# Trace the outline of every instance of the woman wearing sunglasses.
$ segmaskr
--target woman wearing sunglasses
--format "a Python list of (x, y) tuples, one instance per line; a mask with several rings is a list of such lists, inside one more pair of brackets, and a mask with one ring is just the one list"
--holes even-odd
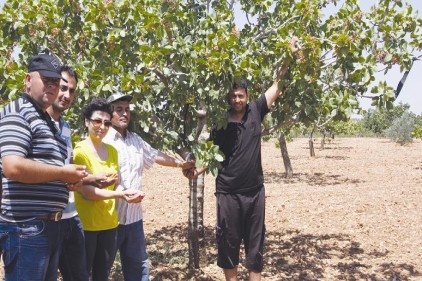
[[(120, 192), (114, 191), (118, 184), (118, 155), (116, 149), (102, 141), (104, 137), (107, 133), (111, 124), (112, 111), (105, 99), (99, 98), (94, 98), (91, 102), (84, 107), (82, 111), (84, 118), (84, 124), (88, 130), (88, 135), (86, 139), (76, 144), (73, 157), (74, 163), (85, 165), (87, 170), (92, 175), (103, 179), (101, 183), (101, 192), (109, 192), (109, 199), (101, 200), (91, 200), (93, 197), (86, 194), (79, 189), (75, 194), (75, 205), (83, 225), (85, 236), (85, 244), (88, 270), (91, 274), (93, 281), (104, 281), (108, 280), (108, 275), (113, 264), (116, 244), (116, 238), (118, 222), (118, 217), (115, 208), (115, 197), (123, 196)], [(93, 192), (99, 189), (92, 187)]]

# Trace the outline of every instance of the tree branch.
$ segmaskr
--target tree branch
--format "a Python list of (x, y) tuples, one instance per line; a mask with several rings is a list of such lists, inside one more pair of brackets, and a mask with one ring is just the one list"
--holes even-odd
[[(320, 67), (322, 68), (320, 69), (324, 69), (331, 65), (335, 64), (336, 63), (336, 59), (334, 58), (330, 58), (334, 61), (330, 62), (328, 62)], [(331, 59), (327, 59), (327, 61), (329, 60)]]
[(195, 138), (194, 139), (195, 143), (198, 143), (203, 132), (204, 128), (206, 128), (207, 118), (207, 109), (204, 101), (200, 101), (199, 109), (197, 110), (195, 109), (194, 111), (198, 119), (196, 130)]
[(272, 127), (263, 129), (261, 133), (263, 137), (264, 136), (270, 135), (278, 130), (284, 126), (291, 126), (299, 122), (298, 119), (294, 118), (289, 118), (289, 119), (279, 123)]
[(290, 22), (294, 20), (295, 18), (299, 18), (301, 16), (293, 16), (285, 21), (280, 25), (278, 27), (274, 27), (270, 29), (263, 32), (264, 33), (259, 34), (253, 38), (254, 41), (261, 40), (266, 38), (273, 34), (275, 34), (278, 29), (281, 28), (286, 25)]
[(316, 127), (321, 130), (322, 129), (330, 122), (332, 121), (335, 116), (330, 116), (326, 121), (321, 124), (315, 123), (315, 127)]

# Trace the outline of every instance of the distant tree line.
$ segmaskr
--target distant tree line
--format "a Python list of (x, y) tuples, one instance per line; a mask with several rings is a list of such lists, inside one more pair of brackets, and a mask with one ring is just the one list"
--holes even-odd
[[(414, 138), (422, 139), (422, 115), (417, 115), (409, 111), (410, 106), (407, 104), (399, 103), (399, 104), (389, 109), (383, 108), (369, 109), (362, 114), (363, 118), (359, 119), (351, 119), (348, 121), (341, 121), (333, 122), (321, 129), (316, 134), (316, 136), (321, 135), (331, 137), (337, 136), (348, 137), (381, 137), (388, 138), (401, 144), (411, 143)], [(305, 135), (309, 135), (311, 129), (298, 126), (294, 131), (293, 136)]]

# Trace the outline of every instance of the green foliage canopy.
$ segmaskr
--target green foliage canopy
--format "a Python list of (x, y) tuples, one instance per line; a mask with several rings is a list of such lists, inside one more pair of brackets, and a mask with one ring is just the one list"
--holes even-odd
[[(362, 11), (355, 0), (347, 0), (337, 13), (326, 17), (321, 11), (329, 5), (338, 4), (336, 0), (292, 0), (270, 1), (266, 0), (240, 1), (241, 11), (256, 18), (257, 22), (246, 24), (240, 31), (234, 24), (233, 2), (206, 0), (142, 0), (138, 1), (120, 0), (32, 0), (26, 1), (8, 0), (0, 13), (0, 93), (3, 103), (15, 98), (22, 90), (27, 58), (47, 47), (68, 63), (75, 66), (80, 76), (79, 94), (74, 106), (66, 115), (75, 129), (81, 130), (79, 108), (92, 96), (107, 96), (115, 87), (134, 95), (135, 128), (159, 148), (179, 149), (196, 143), (203, 127), (198, 125), (201, 111), (207, 113), (206, 125), (225, 125), (226, 95), (234, 78), (243, 75), (250, 81), (251, 99), (262, 93), (270, 86), (274, 72), (284, 63), (290, 64), (289, 76), (279, 84), (286, 91), (278, 100), (267, 123), (268, 131), (300, 122), (307, 124), (330, 118), (347, 119), (355, 108), (359, 108), (358, 96), (369, 95), (379, 107), (391, 106), (394, 94), (392, 87), (384, 83), (371, 87), (377, 70), (387, 71), (397, 64), (403, 69), (409, 69), (413, 57), (420, 55), (422, 46), (421, 21), (410, 6), (399, 1), (382, 0), (367, 13)], [(293, 34), (302, 40), (301, 60), (296, 60), (289, 50), (288, 41)], [(19, 50), (18, 57), (12, 55)]]

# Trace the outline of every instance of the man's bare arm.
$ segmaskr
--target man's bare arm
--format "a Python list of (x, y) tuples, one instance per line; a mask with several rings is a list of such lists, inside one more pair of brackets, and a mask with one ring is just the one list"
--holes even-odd
[(183, 169), (188, 169), (193, 167), (196, 165), (192, 162), (188, 162), (184, 160), (179, 160), (160, 151), (159, 151), (156, 159), (156, 163), (157, 163), (164, 166), (173, 167), (179, 167)]
[[(278, 72), (270, 88), (265, 92), (265, 96), (267, 101), (268, 108), (272, 108), (271, 107), (275, 101), (282, 91), (283, 90), (278, 88), (278, 84), (287, 72), (289, 67), (285, 64), (283, 64), (281, 68)], [(292, 52), (296, 54), (299, 49), (298, 45), (298, 39), (297, 37), (293, 37), (290, 42), (290, 47)]]
[(10, 155), (2, 157), (3, 171), (4, 175), (8, 178), (14, 180), (24, 183), (40, 183), (54, 181), (61, 181), (68, 183), (78, 182), (88, 175), (85, 169), (85, 166), (72, 164), (63, 166), (59, 166), (51, 165), (35, 161), (14, 155)]

